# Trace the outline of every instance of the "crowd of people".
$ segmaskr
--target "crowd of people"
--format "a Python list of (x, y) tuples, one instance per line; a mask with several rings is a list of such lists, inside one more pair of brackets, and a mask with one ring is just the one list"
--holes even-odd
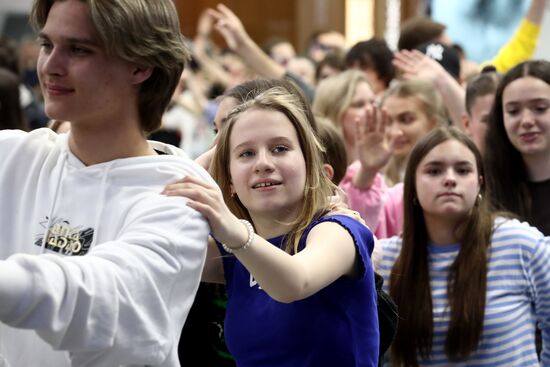
[[(444, 25), (422, 16), (403, 22), (397, 50), (392, 50), (383, 39), (373, 38), (348, 47), (344, 35), (333, 30), (314, 33), (302, 55), (290, 41), (274, 37), (261, 45), (251, 38), (238, 16), (224, 4), (204, 11), (199, 18), (195, 37), (189, 41), (180, 34), (179, 20), (172, 0), (34, 0), (29, 20), (39, 35), (34, 53), (26, 42), (25, 51), (37, 57), (34, 64), (18, 58), (17, 44), (10, 40), (0, 40), (0, 309), (0, 366), (165, 366), (314, 367), (331, 366), (550, 366), (550, 210), (546, 202), (550, 197), (550, 61), (532, 59), (539, 37), (546, 0), (533, 0), (515, 34), (494, 58), (476, 66), (446, 34)], [(214, 31), (225, 41), (224, 48), (212, 40)]]

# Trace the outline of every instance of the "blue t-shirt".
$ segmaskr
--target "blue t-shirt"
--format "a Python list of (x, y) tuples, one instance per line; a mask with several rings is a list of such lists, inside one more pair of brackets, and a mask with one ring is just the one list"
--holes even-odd
[[(379, 341), (376, 296), (373, 271), (370, 256), (374, 245), (373, 236), (367, 227), (350, 217), (341, 215), (334, 215), (321, 218), (310, 225), (300, 240), (299, 250), (304, 248), (308, 233), (316, 225), (322, 222), (331, 221), (338, 223), (348, 231), (353, 238), (363, 266), (361, 276), (357, 278), (342, 277), (315, 294), (305, 299), (288, 304), (275, 301), (261, 289), (244, 266), (233, 256), (228, 254), (222, 250), (226, 283), (229, 298), (225, 322), (225, 337), (229, 349), (240, 367), (304, 367), (308, 366), (315, 367), (350, 367), (377, 366), (378, 361)], [(268, 240), (274, 245), (282, 247), (283, 236)]]

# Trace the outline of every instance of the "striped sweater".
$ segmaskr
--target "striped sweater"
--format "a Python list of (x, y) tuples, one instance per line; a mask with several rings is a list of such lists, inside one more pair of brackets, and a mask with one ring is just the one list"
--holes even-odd
[[(543, 236), (537, 229), (519, 221), (497, 218), (489, 252), (486, 304), (483, 330), (478, 349), (466, 360), (461, 363), (451, 363), (443, 351), (450, 314), (447, 297), (447, 279), (448, 271), (459, 251), (460, 244), (441, 246), (428, 244), (429, 268), (433, 304), (434, 326), (434, 337), (431, 357), (427, 360), (418, 360), (421, 366), (539, 366), (535, 346), (535, 323), (538, 322), (543, 334), (542, 366), (550, 366), (550, 354), (548, 350), (550, 343), (550, 238)], [(401, 237), (379, 240), (377, 246), (381, 246), (382, 258), (377, 271), (384, 277), (386, 291), (389, 291), (389, 275), (401, 249)]]

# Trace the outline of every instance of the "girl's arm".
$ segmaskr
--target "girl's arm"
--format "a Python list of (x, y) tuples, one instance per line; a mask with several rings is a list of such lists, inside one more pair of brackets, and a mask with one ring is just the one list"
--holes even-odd
[(305, 249), (294, 255), (288, 254), (254, 233), (253, 239), (249, 247), (243, 250), (238, 250), (250, 239), (250, 234), (246, 226), (229, 211), (218, 188), (212, 186), (193, 177), (187, 177), (168, 186), (163, 193), (170, 196), (184, 196), (190, 199), (187, 204), (205, 216), (210, 224), (212, 236), (234, 250), (234, 254), (254, 277), (262, 288), (276, 301), (288, 303), (309, 297), (330, 284), (342, 276), (355, 276), (359, 271), (360, 267), (356, 261), (357, 253), (353, 239), (346, 229), (334, 222), (324, 222), (317, 225), (311, 230), (308, 236)]

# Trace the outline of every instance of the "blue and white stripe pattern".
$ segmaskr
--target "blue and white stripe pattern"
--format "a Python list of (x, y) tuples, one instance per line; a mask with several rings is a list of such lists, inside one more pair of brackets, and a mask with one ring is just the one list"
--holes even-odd
[[(447, 297), (447, 277), (448, 271), (459, 251), (461, 245), (440, 246), (428, 244), (430, 274), (433, 304), (434, 326), (434, 337), (431, 359), (418, 361), (421, 366), (539, 366), (535, 348), (535, 322), (538, 321), (543, 333), (542, 366), (550, 366), (550, 354), (548, 350), (550, 343), (550, 238), (544, 236), (537, 229), (519, 221), (499, 218), (495, 221), (495, 227), (489, 252), (487, 295), (483, 332), (478, 349), (466, 360), (459, 363), (449, 363), (444, 352), (444, 344), (450, 316)], [(384, 278), (386, 291), (389, 291), (389, 275), (401, 248), (401, 238), (394, 237), (378, 241), (377, 246), (382, 246), (382, 259), (378, 271)]]

